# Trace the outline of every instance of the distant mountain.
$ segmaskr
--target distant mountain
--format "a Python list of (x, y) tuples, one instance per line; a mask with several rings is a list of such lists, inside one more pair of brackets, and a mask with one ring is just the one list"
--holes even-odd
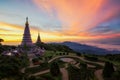
[(103, 55), (107, 54), (120, 54), (120, 51), (114, 50), (115, 51), (111, 51), (101, 48), (100, 48), (93, 46), (82, 44), (79, 43), (66, 41), (66, 42), (61, 43), (62, 45), (66, 45), (67, 46), (73, 50), (77, 52), (91, 54)]

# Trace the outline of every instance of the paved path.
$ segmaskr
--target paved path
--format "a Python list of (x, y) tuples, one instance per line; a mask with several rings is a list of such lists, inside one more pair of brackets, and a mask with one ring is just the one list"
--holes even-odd
[(60, 58), (69, 57), (77, 58), (83, 61), (88, 62), (89, 62), (101, 65), (102, 66), (104, 66), (104, 63), (102, 62), (95, 62), (87, 60), (82, 57), (76, 56), (66, 55), (62, 55), (64, 56), (59, 56), (55, 57), (48, 61), (48, 63), (49, 63), (55, 60), (56, 59)]
[(79, 63), (78, 62), (77, 64), (73, 66), (77, 67), (79, 69), (80, 69), (79, 65), (81, 64)]
[[(66, 69), (64, 68), (60, 68), (60, 70), (62, 74), (62, 80), (69, 80), (68, 73)], [(36, 76), (50, 72), (49, 68), (48, 70), (42, 71), (31, 75)]]
[(22, 68), (21, 71), (23, 73), (25, 73), (25, 69), (27, 68)]
[[(28, 54), (30, 64), (27, 68), (30, 68), (40, 66), (38, 65), (34, 65), (32, 62), (33, 57), (35, 57), (34, 54)], [(23, 73), (25, 73), (25, 70), (26, 68), (22, 68), (21, 71)]]
[[(83, 57), (74, 56), (66, 55), (62, 55), (64, 56), (59, 56), (55, 57), (48, 61), (48, 63), (49, 63), (53, 61), (58, 58), (70, 57), (77, 58), (83, 61), (88, 62), (89, 62), (101, 65), (102, 66), (104, 66), (104, 63), (99, 62), (95, 62), (89, 61), (83, 58)], [(69, 80), (68, 73), (66, 69), (64, 68), (60, 68), (60, 70), (62, 74), (62, 80)], [(96, 69), (95, 74), (98, 80), (103, 80), (102, 73), (102, 69), (98, 70), (97, 71)], [(31, 75), (37, 76), (38, 75), (44, 74), (49, 72), (51, 70), (46, 70), (42, 71)], [(35, 67), (40, 65), (36, 65), (30, 64), (29, 68), (30, 67)], [(24, 68), (20, 71), (23, 72), (25, 71), (25, 68)], [(77, 67), (79, 65), (78, 63)], [(31, 62), (31, 57), (30, 60)]]
[[(83, 61), (93, 63), (98, 64), (102, 66), (104, 66), (104, 63), (100, 62), (96, 62), (90, 61), (87, 60), (82, 57), (75, 56), (71, 56), (67, 55), (68, 56), (64, 55), (66, 56), (59, 56), (55, 57), (47, 62), (49, 62), (49, 63), (53, 61), (58, 58), (70, 57), (77, 58)], [(102, 69), (98, 70), (96, 70), (94, 74), (95, 74), (96, 78), (99, 80), (104, 80), (102, 76)], [(88, 64), (89, 67), (95, 67), (93, 66)], [(79, 64), (75, 65), (78, 66), (78, 65)]]
[(104, 80), (102, 74), (103, 69), (98, 69), (100, 70), (96, 70), (94, 74), (95, 74), (96, 78), (99, 80)]
[(60, 70), (62, 74), (62, 80), (69, 80), (68, 73), (68, 72), (65, 68), (61, 68)]

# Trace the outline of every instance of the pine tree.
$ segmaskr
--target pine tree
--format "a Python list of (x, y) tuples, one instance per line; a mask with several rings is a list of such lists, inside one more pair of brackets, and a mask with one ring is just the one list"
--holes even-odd
[(106, 62), (103, 70), (103, 77), (109, 78), (110, 77), (111, 77), (114, 72), (114, 68), (112, 63), (108, 62)]
[(60, 74), (60, 70), (58, 64), (56, 62), (52, 62), (54, 63), (51, 63), (50, 70), (51, 75), (54, 76), (58, 76)]

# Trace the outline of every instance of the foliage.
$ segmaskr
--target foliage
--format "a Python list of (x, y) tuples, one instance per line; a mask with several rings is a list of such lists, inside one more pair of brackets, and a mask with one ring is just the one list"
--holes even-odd
[(84, 58), (91, 61), (98, 61), (98, 58), (97, 57), (85, 55)]
[(70, 80), (80, 80), (80, 70), (77, 68), (71, 65), (68, 65), (70, 66), (66, 69), (68, 69), (69, 77)]
[(25, 67), (29, 65), (29, 61), (26, 55), (20, 54), (22, 55), (17, 57), (15, 56), (3, 56), (5, 55), (0, 56), (0, 78), (10, 78), (11, 76), (12, 80), (14, 78), (16, 80), (20, 80), (17, 78), (23, 78), (20, 76), (23, 76), (21, 72), (19, 71), (24, 67)]
[(22, 64), (22, 68), (25, 67), (29, 66), (29, 59), (26, 53), (22, 53), (24, 54), (21, 54), (20, 58), (19, 56), (20, 60), (21, 64)]
[(35, 73), (49, 69), (49, 64), (47, 63), (42, 63), (38, 66), (29, 68), (26, 68), (25, 72), (28, 73), (33, 73), (31, 74)]
[(32, 61), (33, 63), (38, 62), (39, 62), (39, 59), (37, 58), (33, 58)]
[(69, 52), (73, 52), (73, 50), (68, 47), (64, 45), (51, 43), (49, 44), (42, 43), (40, 44), (35, 44), (40, 47), (44, 47), (46, 49), (44, 50), (56, 51), (54, 52), (58, 51)]
[(76, 52), (77, 57), (78, 56), (81, 56), (81, 53), (80, 52)]
[(0, 45), (2, 41), (3, 43), (4, 41), (4, 40), (0, 38)]
[(120, 54), (108, 54), (104, 57), (112, 61), (115, 61), (120, 62)]
[(120, 80), (120, 70), (118, 70), (114, 72), (112, 76), (113, 80)]
[(80, 66), (82, 67), (79, 69), (74, 66), (70, 65), (69, 65), (68, 69), (69, 75), (70, 80), (94, 80), (94, 71), (91, 70), (86, 67), (88, 66), (84, 63), (83, 62)]
[(87, 68), (87, 64), (83, 62), (81, 62), (79, 66), (81, 66), (79, 67), (83, 69), (84, 67), (86, 69)]
[(58, 76), (60, 73), (60, 69), (57, 62), (52, 62), (50, 68), (50, 72), (52, 76)]
[(10, 49), (15, 49), (17, 47), (15, 46), (3, 45), (0, 44), (0, 53), (2, 53), (3, 51), (12, 50)]
[(28, 79), (31, 80), (36, 80), (36, 77), (34, 76), (32, 76)]
[(82, 62), (80, 69), (80, 76), (81, 76), (80, 80), (94, 80), (94, 71), (87, 68), (87, 64), (83, 63)]
[(114, 68), (112, 63), (108, 62), (105, 62), (105, 65), (103, 71), (103, 76), (104, 78), (108, 78), (111, 77), (114, 72)]
[(8, 77), (15, 76), (19, 75), (20, 72), (18, 71), (21, 69), (21, 65), (22, 65), (19, 58), (7, 56), (1, 56), (0, 59), (0, 76), (1, 78)]
[(40, 75), (38, 78), (38, 80), (40, 79), (41, 80), (62, 80), (62, 75), (57, 76), (53, 76), (49, 73), (47, 73)]

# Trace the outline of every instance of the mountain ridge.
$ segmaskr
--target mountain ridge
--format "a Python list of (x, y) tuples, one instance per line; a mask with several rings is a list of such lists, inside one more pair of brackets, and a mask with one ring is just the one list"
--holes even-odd
[(61, 44), (67, 46), (73, 50), (80, 53), (94, 54), (100, 55), (113, 54), (120, 54), (120, 51), (116, 50), (109, 51), (109, 50), (102, 48), (101, 48), (94, 46), (83, 44), (75, 42), (65, 41), (66, 42), (59, 43), (57, 44)]

